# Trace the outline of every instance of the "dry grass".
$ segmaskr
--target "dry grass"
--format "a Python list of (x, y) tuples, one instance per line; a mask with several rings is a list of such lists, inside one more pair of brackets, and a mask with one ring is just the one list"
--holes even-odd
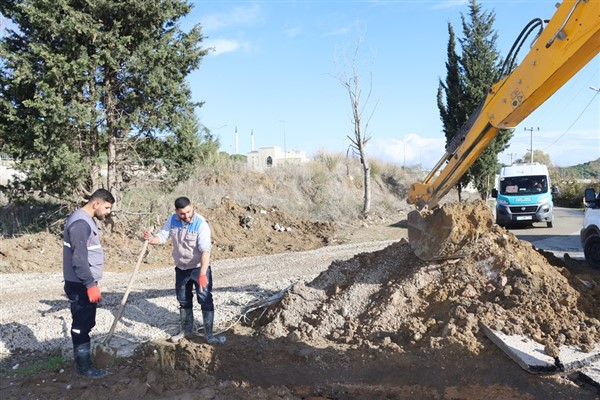
[[(173, 209), (174, 198), (187, 195), (200, 209), (216, 207), (225, 196), (243, 206), (258, 205), (266, 207), (275, 206), (284, 211), (308, 220), (346, 222), (359, 218), (363, 200), (363, 179), (361, 165), (357, 159), (334, 153), (321, 153), (308, 163), (301, 166), (289, 166), (271, 169), (262, 174), (248, 169), (245, 163), (231, 160), (213, 163), (209, 166), (200, 167), (188, 181), (180, 183), (169, 192), (158, 190), (156, 182), (141, 182), (124, 194), (120, 209), (115, 216), (118, 224), (127, 232), (138, 232), (146, 227), (159, 225)], [(386, 213), (400, 209), (407, 209), (406, 196), (410, 184), (418, 179), (414, 171), (371, 160), (372, 191), (371, 195), (372, 213)], [(0, 203), (0, 215), (2, 222), (0, 235), (5, 236), (44, 230), (56, 221), (45, 221), (39, 224), (41, 215), (48, 210), (38, 206), (24, 205), (19, 206)], [(61, 219), (66, 215), (55, 215)]]
[[(321, 153), (308, 163), (301, 166), (294, 165), (270, 169), (263, 173), (256, 172), (248, 169), (245, 163), (231, 161), (199, 168), (191, 179), (177, 185), (171, 193), (158, 192), (149, 185), (141, 186), (128, 193), (124, 200), (124, 211), (138, 215), (145, 215), (141, 223), (154, 225), (172, 211), (174, 199), (179, 196), (188, 196), (200, 209), (216, 207), (225, 196), (243, 206), (260, 205), (266, 207), (275, 206), (284, 211), (303, 218), (315, 221), (334, 221), (344, 223), (359, 218), (363, 202), (363, 182), (362, 169), (358, 160), (354, 158), (348, 159), (341, 154)], [(414, 171), (386, 163), (376, 161), (372, 163), (372, 213), (388, 213), (400, 209), (407, 209), (406, 196), (410, 184), (419, 178)]]

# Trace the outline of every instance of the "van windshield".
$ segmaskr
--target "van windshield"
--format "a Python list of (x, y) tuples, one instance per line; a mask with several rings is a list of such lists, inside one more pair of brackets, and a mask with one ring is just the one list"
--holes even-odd
[(507, 177), (501, 178), (500, 183), (500, 193), (504, 195), (519, 195), (547, 193), (548, 191), (548, 186), (547, 177), (543, 175), (538, 175), (536, 176), (529, 176)]

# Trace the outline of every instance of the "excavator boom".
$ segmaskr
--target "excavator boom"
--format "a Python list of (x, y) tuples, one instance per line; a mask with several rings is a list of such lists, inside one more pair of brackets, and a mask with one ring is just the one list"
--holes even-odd
[(418, 209), (435, 207), (439, 202), (458, 181), (487, 147), (501, 129), (514, 128), (550, 97), (592, 59), (597, 55), (600, 49), (600, 1), (593, 0), (565, 1), (559, 5), (557, 10), (518, 67), (509, 75), (492, 86), (482, 105), (474, 113), (447, 147), (444, 155), (422, 183), (414, 183), (410, 189), (407, 201)]
[[(522, 62), (509, 74), (493, 85), (484, 100), (448, 145), (444, 154), (437, 164), (422, 182), (411, 185), (407, 200), (409, 204), (414, 204), (416, 209), (408, 215), (408, 235), (411, 246), (417, 255), (424, 259), (450, 258), (453, 254), (445, 254), (443, 249), (456, 247), (443, 245), (456, 232), (449, 218), (432, 218), (430, 223), (418, 210), (433, 210), (488, 146), (501, 129), (513, 129), (551, 96), (600, 52), (600, 0), (564, 0), (558, 7), (555, 13), (541, 32)], [(437, 243), (436, 249), (432, 250), (431, 243)]]

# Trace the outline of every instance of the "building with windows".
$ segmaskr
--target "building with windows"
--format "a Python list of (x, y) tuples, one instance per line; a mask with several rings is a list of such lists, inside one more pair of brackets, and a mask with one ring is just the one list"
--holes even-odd
[(293, 151), (285, 152), (280, 149), (282, 148), (276, 147), (268, 147), (260, 148), (257, 150), (252, 151), (247, 154), (247, 165), (252, 169), (256, 171), (263, 172), (269, 168), (273, 168), (280, 167), (284, 165), (300, 165), (310, 161), (303, 151)]

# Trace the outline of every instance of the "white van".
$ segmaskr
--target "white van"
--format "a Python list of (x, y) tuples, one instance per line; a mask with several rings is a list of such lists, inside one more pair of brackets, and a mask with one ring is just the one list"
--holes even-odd
[(496, 223), (501, 226), (520, 224), (532, 224), (536, 222), (546, 222), (548, 228), (553, 226), (553, 204), (552, 195), (556, 190), (551, 185), (547, 166), (539, 163), (529, 163), (525, 164), (516, 164), (501, 168), (498, 180), (497, 188), (492, 190), (492, 196), (496, 198)]

